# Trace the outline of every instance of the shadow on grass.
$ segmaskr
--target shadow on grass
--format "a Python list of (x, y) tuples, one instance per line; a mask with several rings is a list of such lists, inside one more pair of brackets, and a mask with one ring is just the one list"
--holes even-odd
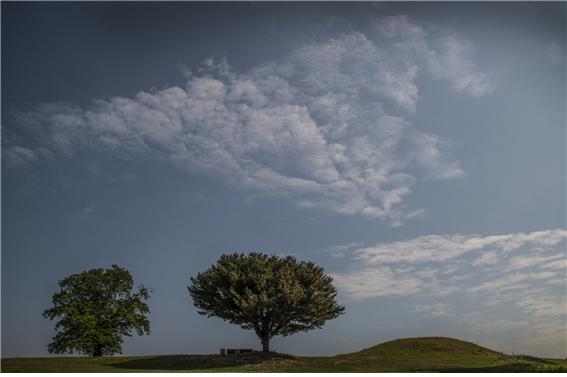
[(249, 354), (235, 355), (179, 355), (157, 356), (146, 357), (107, 365), (116, 368), (123, 369), (152, 370), (191, 370), (225, 368), (237, 367), (258, 364), (271, 360), (293, 359), (292, 356), (273, 353), (254, 352)]

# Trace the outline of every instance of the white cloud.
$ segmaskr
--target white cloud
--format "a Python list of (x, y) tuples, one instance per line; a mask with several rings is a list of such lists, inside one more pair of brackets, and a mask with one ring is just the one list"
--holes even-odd
[[(473, 335), (494, 336), (513, 330), (517, 335), (516, 341), (529, 349), (535, 345), (545, 346), (546, 323), (564, 334), (567, 330), (567, 294), (565, 290), (567, 282), (567, 230), (556, 229), (534, 232), (483, 236), (479, 235), (429, 235), (407, 240), (357, 248), (344, 255), (348, 270), (332, 274), (337, 288), (346, 300), (357, 301), (389, 297), (406, 298), (414, 303), (414, 310), (432, 316), (444, 316), (458, 324)], [(552, 340), (565, 348), (567, 338)]]
[(363, 244), (358, 242), (354, 242), (352, 243), (341, 245), (335, 245), (323, 250), (322, 252), (334, 257), (344, 257), (349, 252), (353, 250), (362, 246)]
[(217, 175), (225, 179), (228, 185), (248, 193), (251, 198), (271, 197), (286, 198), (300, 207), (326, 209), (339, 214), (361, 215), (371, 219), (384, 219), (394, 226), (399, 226), (409, 219), (423, 217), (426, 210), (406, 208), (405, 201), (420, 178), (447, 179), (465, 176), (462, 167), (449, 154), (450, 142), (439, 136), (419, 131), (401, 115), (392, 115), (384, 109), (393, 105), (396, 111), (416, 112), (418, 100), (417, 75), (421, 66), (435, 59), (435, 67), (447, 66), (442, 70), (432, 72), (435, 77), (451, 80), (458, 89), (476, 96), (484, 93), (480, 79), (468, 54), (468, 44), (455, 38), (436, 47), (427, 45), (424, 31), (403, 15), (375, 21), (378, 32), (386, 36), (385, 41), (377, 42), (365, 34), (353, 31), (327, 40), (298, 47), (280, 61), (263, 64), (243, 73), (236, 73), (226, 61), (216, 62), (208, 58), (196, 74), (184, 68), (188, 81), (184, 87), (173, 86), (159, 91), (141, 92), (131, 98), (119, 97), (95, 101), (85, 109), (72, 104), (44, 104), (32, 110), (15, 114), (20, 126), (36, 137), (25, 145), (8, 145), (3, 154), (8, 160), (19, 163), (35, 161), (37, 153), (71, 156), (81, 149), (94, 148), (130, 157), (147, 156), (173, 164), (181, 169)]
[(455, 90), (469, 94), (475, 97), (479, 97), (491, 93), (495, 88), (489, 76), (479, 71), (472, 58), (474, 48), (471, 42), (458, 36), (454, 33), (437, 36), (428, 35), (427, 30), (415, 24), (406, 15), (402, 15), (375, 20), (375, 30), (384, 37), (395, 41), (394, 46), (400, 60), (407, 60), (408, 55), (412, 57), (416, 64), (422, 67), (436, 78), (449, 81)]
[(415, 312), (421, 312), (427, 315), (436, 317), (437, 316), (452, 316), (452, 305), (445, 303), (435, 303), (433, 304), (419, 304), (415, 306)]
[(534, 316), (543, 318), (552, 317), (565, 317), (567, 312), (567, 295), (564, 294), (558, 301), (558, 297), (553, 296), (521, 297), (515, 304), (524, 310), (529, 312)]
[(543, 264), (543, 268), (548, 269), (562, 269), (565, 271), (567, 271), (567, 260), (565, 259), (558, 259), (544, 265)]
[(430, 175), (432, 177), (436, 179), (448, 179), (462, 177), (465, 175), (458, 162), (449, 159), (446, 152), (441, 152), (447, 150), (448, 142), (441, 140), (438, 136), (418, 134), (414, 142), (414, 151), (417, 163), (421, 166), (426, 168)]
[(373, 25), (376, 30), (387, 38), (398, 38), (407, 41), (417, 43), (423, 48), (426, 34), (423, 28), (413, 23), (407, 15), (397, 15), (384, 18), (376, 18)]
[(499, 259), (499, 253), (495, 251), (490, 251), (484, 253), (476, 259), (474, 260), (472, 264), (474, 267), (490, 265), (496, 265)]
[(366, 299), (374, 297), (408, 295), (423, 293), (444, 296), (458, 291), (473, 294), (481, 292), (495, 296), (507, 291), (528, 287), (536, 281), (544, 281), (561, 283), (560, 276), (566, 257), (563, 247), (567, 236), (567, 230), (557, 229), (537, 232), (487, 236), (471, 235), (428, 235), (405, 241), (401, 241), (357, 248), (344, 255), (349, 257), (353, 264), (349, 271), (334, 274), (338, 286), (342, 293), (354, 299)]
[(372, 268), (358, 269), (349, 273), (337, 273), (332, 275), (336, 285), (339, 287), (340, 292), (356, 300), (360, 300), (385, 296), (405, 296), (415, 294), (423, 290), (423, 283), (422, 279), (412, 276), (402, 269), (393, 269), (389, 267), (378, 267)]
[(535, 267), (544, 263), (554, 261), (561, 260), (564, 256), (560, 254), (555, 255), (551, 255), (547, 256), (539, 255), (529, 255), (517, 256), (510, 258), (507, 270), (511, 270), (510, 271)]
[(488, 94), (494, 90), (494, 86), (487, 75), (478, 71), (470, 57), (472, 53), (472, 46), (470, 42), (459, 39), (453, 35), (448, 35), (437, 40), (437, 49), (429, 50), (429, 69), (434, 76), (438, 78), (449, 80), (452, 84), (455, 90), (465, 92), (475, 97), (479, 97)]
[(478, 286), (467, 289), (467, 292), (471, 293), (484, 292), (488, 291), (490, 294), (499, 293), (510, 290), (514, 290), (527, 287), (526, 281), (533, 280), (539, 280), (548, 279), (557, 275), (557, 271), (543, 271), (545, 272), (531, 273), (516, 273), (508, 275), (492, 280), (485, 282)]
[[(567, 231), (558, 229), (528, 233), (522, 233), (488, 236), (455, 234), (451, 235), (431, 235), (423, 236), (410, 240), (372, 246), (358, 249), (355, 258), (368, 264), (375, 265), (383, 263), (405, 263), (446, 262), (462, 256), (473, 251), (477, 251), (487, 248), (498, 248), (500, 254), (517, 249), (527, 244), (531, 244), (534, 248), (554, 246), (561, 242), (567, 235)], [(494, 251), (490, 251), (484, 259), (493, 258)], [(478, 260), (473, 263), (479, 264)]]

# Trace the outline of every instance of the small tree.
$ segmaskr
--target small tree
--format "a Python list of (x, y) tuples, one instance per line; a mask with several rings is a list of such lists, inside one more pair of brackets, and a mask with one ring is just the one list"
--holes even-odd
[(344, 312), (344, 308), (336, 303), (336, 290), (332, 284), (332, 278), (324, 274), (324, 270), (311, 262), (299, 261), (292, 257), (281, 258), (274, 255), (269, 256), (261, 253), (251, 253), (247, 255), (241, 254), (223, 255), (214, 266), (190, 279), (192, 284), (188, 289), (196, 307), (200, 309), (199, 313), (208, 317), (215, 316), (240, 326), (244, 329), (253, 329), (261, 341), (263, 352), (269, 352), (269, 340), (276, 335), (286, 336), (301, 331), (306, 331), (316, 328), (321, 328), (327, 320), (334, 319)]
[(150, 324), (145, 315), (150, 312), (148, 306), (144, 301), (149, 298), (149, 290), (140, 285), (137, 292), (133, 293), (133, 279), (130, 272), (114, 264), (110, 269), (93, 269), (69, 276), (59, 282), (60, 291), (52, 296), (54, 306), (44, 311), (43, 316), (51, 320), (59, 318), (55, 326), (57, 333), (47, 348), (50, 353), (77, 352), (93, 356), (111, 355), (122, 352), (123, 336), (130, 336), (133, 328), (140, 336), (150, 332)]

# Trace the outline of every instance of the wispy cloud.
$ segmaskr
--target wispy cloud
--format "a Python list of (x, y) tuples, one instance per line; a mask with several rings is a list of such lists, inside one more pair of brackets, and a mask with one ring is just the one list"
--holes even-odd
[(545, 44), (544, 51), (544, 56), (546, 60), (549, 64), (557, 65), (563, 63), (566, 59), (566, 53), (564, 45), (556, 41), (552, 41)]
[(31, 165), (38, 160), (37, 155), (30, 149), (19, 145), (11, 146), (2, 152), (3, 158), (7, 163), (9, 168), (16, 168), (27, 167)]
[[(534, 247), (537, 252), (541, 252), (542, 248), (558, 245), (566, 236), (567, 230), (547, 230), (535, 232), (485, 236), (453, 234), (449, 235), (430, 235), (418, 237), (410, 240), (383, 244), (361, 248), (356, 251), (355, 258), (369, 265), (380, 265), (384, 263), (398, 263), (413, 264), (433, 262), (447, 262), (455, 260), (468, 253), (475, 251), (479, 251), (489, 248), (488, 254), (490, 259), (494, 254), (493, 249), (497, 249), (499, 254), (504, 256), (506, 252), (510, 252), (528, 244)], [(482, 257), (483, 253), (477, 257)]]
[[(567, 332), (567, 294), (565, 290), (567, 283), (567, 230), (556, 229), (527, 233), (519, 233), (483, 236), (479, 235), (428, 235), (404, 241), (380, 244), (369, 247), (360, 247), (344, 255), (348, 270), (332, 274), (339, 291), (348, 300), (357, 301), (388, 297), (407, 298), (415, 303), (414, 310), (418, 313), (429, 316), (448, 316), (477, 334), (507, 331), (513, 328), (526, 334), (520, 341), (526, 342), (532, 337), (541, 337), (544, 332), (537, 330), (542, 324), (550, 324), (557, 331)], [(563, 338), (555, 342), (563, 347), (567, 346), (567, 339)]]
[(445, 303), (435, 303), (433, 304), (419, 304), (415, 306), (415, 311), (424, 313), (431, 316), (452, 316), (452, 305)]
[(348, 252), (356, 249), (362, 246), (363, 246), (363, 244), (358, 242), (351, 242), (353, 243), (332, 246), (322, 251), (324, 253), (330, 255), (334, 257), (344, 257)]
[(494, 90), (494, 85), (487, 75), (478, 71), (473, 61), (470, 57), (473, 49), (471, 43), (465, 40), (461, 40), (452, 34), (439, 39), (437, 49), (429, 50), (429, 68), (435, 77), (449, 80), (455, 90), (465, 92), (475, 97), (479, 97), (488, 94)]
[(477, 71), (470, 55), (470, 43), (454, 37), (433, 38), (433, 43), (427, 43), (425, 31), (405, 16), (375, 20), (375, 34), (369, 35), (354, 31), (298, 47), (280, 61), (263, 64), (244, 73), (236, 73), (226, 61), (207, 60), (194, 76), (187, 68), (184, 73), (188, 79), (185, 88), (176, 86), (153, 92), (141, 92), (132, 98), (119, 97), (95, 101), (85, 109), (73, 104), (46, 104), (15, 114), (20, 126), (30, 134), (25, 143), (7, 143), (2, 156), (14, 166), (33, 161), (40, 153), (70, 157), (79, 149), (93, 148), (129, 156), (144, 155), (174, 164), (182, 169), (213, 174), (223, 177), (229, 186), (244, 191), (254, 198), (269, 197), (285, 198), (303, 208), (323, 208), (340, 214), (360, 215), (373, 219), (385, 219), (396, 227), (410, 219), (424, 216), (425, 209), (407, 209), (404, 201), (420, 178), (445, 179), (465, 176), (459, 162), (451, 157), (451, 143), (440, 136), (419, 131), (401, 114), (415, 112), (418, 104), (417, 76), (421, 66), (427, 67), (421, 73), (450, 81), (457, 90), (476, 96), (489, 92), (485, 77)]
[(95, 203), (91, 202), (81, 209), (79, 213), (76, 214), (76, 217), (80, 219), (86, 219), (95, 213), (99, 206)]
[(449, 81), (455, 90), (469, 94), (475, 97), (479, 97), (490, 93), (496, 88), (489, 76), (478, 69), (472, 57), (474, 52), (474, 45), (468, 40), (460, 37), (453, 33), (446, 32), (438, 36), (428, 35), (427, 30), (415, 24), (405, 15), (376, 19), (374, 27), (381, 35), (390, 40), (395, 40), (394, 48), (399, 57), (399, 61), (408, 62), (407, 57), (412, 55), (413, 69), (417, 70), (418, 66), (422, 67), (436, 78)]
[(413, 295), (426, 289), (424, 280), (412, 275), (413, 269), (409, 268), (394, 268), (389, 266), (379, 267), (378, 266), (373, 268), (365, 267), (355, 269), (347, 273), (337, 273), (333, 274), (333, 279), (341, 292), (350, 298), (357, 300), (361, 300), (385, 296), (391, 297)]

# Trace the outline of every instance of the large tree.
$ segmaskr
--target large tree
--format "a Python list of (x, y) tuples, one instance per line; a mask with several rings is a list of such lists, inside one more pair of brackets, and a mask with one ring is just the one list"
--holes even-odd
[(299, 261), (292, 257), (281, 257), (259, 253), (222, 255), (215, 265), (191, 278), (191, 284), (188, 289), (196, 307), (200, 309), (199, 313), (208, 317), (215, 316), (247, 329), (253, 329), (261, 341), (263, 352), (269, 352), (269, 340), (276, 335), (286, 336), (301, 331), (306, 331), (316, 328), (321, 328), (326, 321), (337, 317), (344, 312), (344, 307), (336, 303), (336, 290), (332, 283), (332, 278), (324, 273), (324, 269), (311, 262)]
[(135, 293), (133, 289), (133, 279), (130, 272), (114, 264), (110, 269), (93, 269), (69, 276), (59, 282), (60, 290), (52, 296), (53, 307), (44, 311), (43, 316), (51, 320), (58, 318), (55, 327), (57, 333), (48, 347), (50, 353), (77, 352), (93, 356), (111, 355), (122, 351), (123, 336), (131, 336), (133, 330), (142, 335), (150, 332), (150, 323), (146, 316), (149, 311), (149, 307), (145, 302), (149, 297), (149, 290), (140, 285)]

